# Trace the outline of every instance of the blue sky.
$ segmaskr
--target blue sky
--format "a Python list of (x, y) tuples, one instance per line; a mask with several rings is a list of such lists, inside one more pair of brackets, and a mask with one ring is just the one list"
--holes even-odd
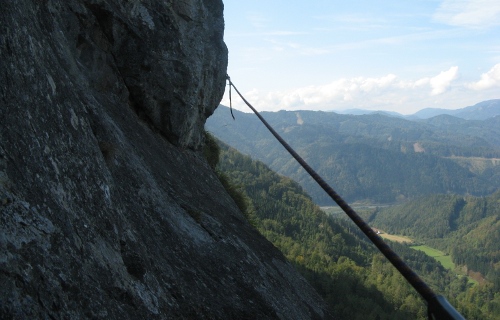
[[(389, 0), (379, 1), (357, 0), (346, 1), (326, 0), (299, 1), (294, 0), (224, 0), (225, 40), (229, 50), (229, 63), (228, 72), (236, 86), (258, 110), (274, 111), (281, 110), (343, 110), (353, 108), (396, 111), (408, 115), (427, 107), (453, 109), (461, 108), (486, 100), (500, 98), (500, 0)], [(233, 99), (233, 107), (243, 111), (248, 111), (238, 99)], [(227, 93), (221, 103), (228, 105)]]

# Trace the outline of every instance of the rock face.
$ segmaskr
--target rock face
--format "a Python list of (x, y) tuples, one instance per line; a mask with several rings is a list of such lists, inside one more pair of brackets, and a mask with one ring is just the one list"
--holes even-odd
[(199, 151), (203, 142), (203, 124), (218, 104), (223, 93), (228, 51), (223, 42), (222, 2), (218, 0), (159, 1), (155, 0), (19, 0), (3, 2), (0, 12), (1, 109), (0, 116), (0, 319), (293, 319), (330, 318), (321, 299), (275, 248), (251, 227), (223, 188)]

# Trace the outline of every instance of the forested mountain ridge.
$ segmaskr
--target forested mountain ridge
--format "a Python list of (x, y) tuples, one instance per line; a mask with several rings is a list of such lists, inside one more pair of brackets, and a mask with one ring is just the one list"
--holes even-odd
[[(331, 112), (299, 111), (295, 112), (281, 111), (277, 112), (262, 112), (263, 116), (292, 147), (348, 201), (367, 200), (371, 202), (392, 202), (434, 193), (448, 193), (482, 195), (490, 194), (500, 187), (500, 166), (496, 162), (479, 165), (469, 159), (500, 159), (500, 116), (486, 121), (468, 121), (456, 118), (448, 119), (447, 124), (442, 120), (411, 121), (377, 114), (360, 116), (342, 115)], [(223, 141), (265, 163), (278, 172), (290, 177), (300, 183), (318, 204), (331, 204), (331, 201), (274, 139), (254, 115), (235, 111), (236, 122), (232, 120), (228, 109), (221, 106), (207, 122), (206, 128)]]
[[(483, 120), (466, 120), (450, 115), (439, 115), (428, 119), (416, 121), (422, 124), (431, 125), (436, 132), (443, 138), (446, 136), (451, 137), (450, 141), (438, 139), (437, 142), (450, 142), (453, 146), (457, 144), (457, 137), (461, 138), (470, 137), (464, 141), (464, 147), (472, 150), (462, 152), (467, 155), (475, 155), (487, 157), (498, 157), (498, 152), (495, 152), (489, 155), (487, 151), (483, 153), (474, 148), (474, 143), (476, 143), (483, 148), (496, 147), (500, 147), (500, 116), (493, 117)], [(453, 150), (449, 149), (447, 153), (442, 151), (439, 154), (446, 156), (452, 154)], [(486, 146), (483, 141), (487, 142)], [(478, 140), (470, 140), (474, 138)]]
[[(221, 144), (221, 154), (217, 170), (233, 183), (246, 200), (249, 218), (260, 232), (282, 251), (287, 258), (295, 264), (308, 280), (325, 299), (334, 313), (341, 319), (426, 319), (425, 307), (418, 295), (385, 259), (349, 221), (328, 216), (312, 203), (311, 199), (296, 182), (273, 172), (264, 164), (240, 153), (224, 144)], [(438, 292), (445, 295), (467, 319), (494, 319), (500, 312), (494, 309), (495, 303), (482, 298), (492, 293), (491, 287), (484, 285), (472, 287), (464, 277), (457, 277), (454, 272), (444, 269), (442, 265), (422, 252), (411, 249), (407, 246), (394, 243), (390, 244), (416, 272), (420, 275)], [(340, 296), (334, 292), (343, 292)]]

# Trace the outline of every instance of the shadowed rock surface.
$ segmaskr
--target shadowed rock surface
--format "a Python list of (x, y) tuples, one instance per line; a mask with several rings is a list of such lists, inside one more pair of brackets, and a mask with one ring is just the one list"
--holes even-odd
[(0, 14), (1, 107), (0, 116), (0, 319), (299, 319), (330, 318), (321, 299), (276, 249), (251, 227), (228, 195), (199, 151), (203, 143), (203, 125), (220, 101), (224, 88), (228, 52), (223, 42), (223, 6), (221, 0), (152, 1), (19, 0), (3, 2)]

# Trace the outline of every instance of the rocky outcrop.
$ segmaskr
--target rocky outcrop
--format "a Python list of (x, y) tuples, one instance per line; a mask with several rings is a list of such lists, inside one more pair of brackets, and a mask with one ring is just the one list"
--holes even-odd
[(203, 141), (203, 124), (221, 100), (228, 54), (223, 41), (222, 1), (215, 0), (155, 1), (120, 0), (110, 1), (86, 0), (19, 0), (3, 2), (0, 12), (1, 107), (0, 114), (0, 319), (304, 319), (329, 317), (320, 298), (275, 248), (251, 227), (223, 188), (199, 151)]

